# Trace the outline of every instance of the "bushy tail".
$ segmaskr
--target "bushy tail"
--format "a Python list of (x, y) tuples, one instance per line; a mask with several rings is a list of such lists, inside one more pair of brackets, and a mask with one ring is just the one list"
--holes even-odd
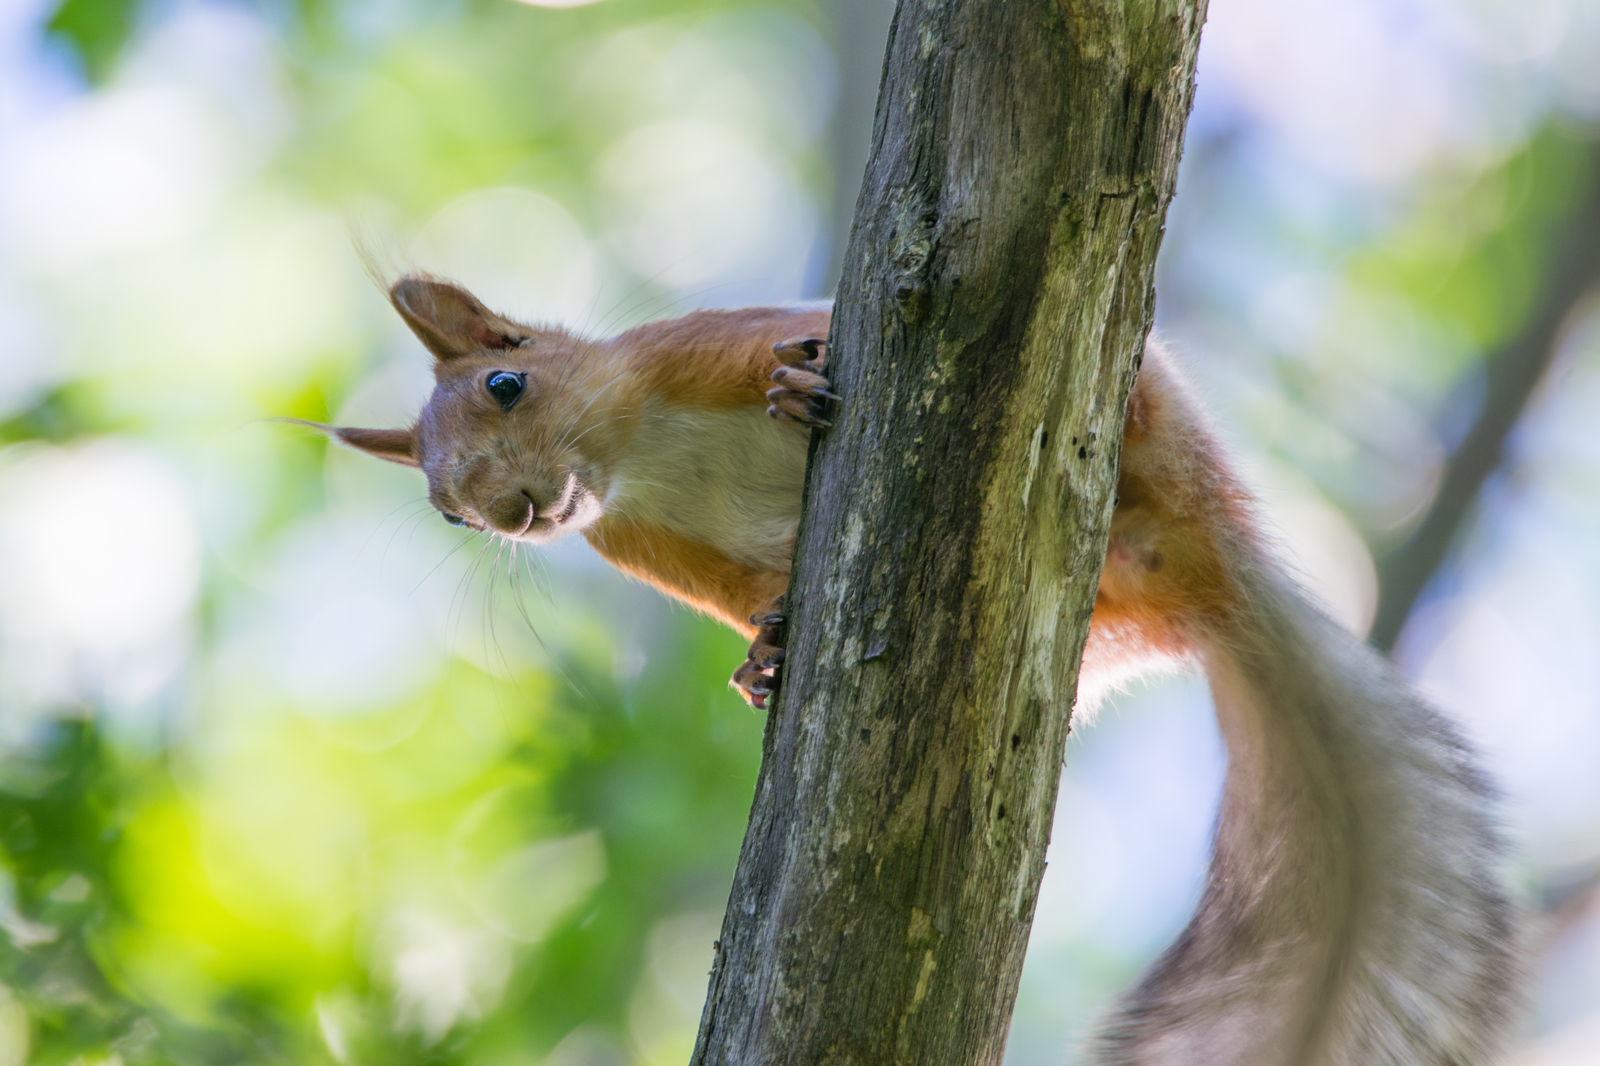
[(1489, 812), (1493, 796), (1468, 747), (1449, 724), (1410, 693), (1387, 662), (1308, 603), (1287, 579), (1252, 561), (1236, 572), (1247, 605), (1216, 631), (1196, 636), (1194, 650), (1206, 668), (1230, 760), (1212, 862), (1202, 904), (1186, 930), (1126, 998), (1100, 1039), (1100, 1061), (1112, 1064), (1191, 1066), (1468, 1066), (1491, 1061), (1518, 983), (1510, 909), (1496, 878), (1498, 841)]

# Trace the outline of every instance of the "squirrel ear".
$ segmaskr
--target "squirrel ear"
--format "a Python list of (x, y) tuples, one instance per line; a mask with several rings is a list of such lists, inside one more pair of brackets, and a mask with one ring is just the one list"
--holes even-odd
[(414, 468), (420, 468), (420, 450), (414, 429), (378, 429), (347, 427), (327, 427), (327, 432), (342, 442), (351, 447), (381, 459)]
[(442, 362), (487, 349), (501, 350), (519, 347), (531, 336), (526, 328), (490, 311), (468, 291), (456, 285), (422, 276), (406, 276), (395, 283), (390, 290), (391, 303), (422, 343)]
[(318, 431), (351, 447), (381, 459), (414, 468), (421, 468), (420, 449), (416, 429), (376, 429), (334, 426), (296, 418), (284, 418), (275, 420), (285, 423), (304, 426)]

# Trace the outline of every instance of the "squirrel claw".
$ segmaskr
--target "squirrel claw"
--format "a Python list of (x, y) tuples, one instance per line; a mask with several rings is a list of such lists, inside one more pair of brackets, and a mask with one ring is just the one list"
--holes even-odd
[(814, 337), (781, 342), (773, 346), (774, 354), (783, 365), (772, 372), (770, 378), (779, 386), (765, 393), (770, 405), (766, 412), (776, 420), (816, 427), (826, 427), (832, 424), (824, 417), (826, 401), (840, 399), (831, 389), (831, 383), (821, 373), (826, 345), (825, 341)]
[[(768, 698), (778, 690), (781, 668), (787, 654), (783, 646), (783, 632), (787, 616), (779, 610), (769, 610), (751, 615), (750, 622), (758, 627), (756, 638), (749, 648), (746, 660), (732, 675), (729, 683), (756, 709), (766, 709)], [(781, 607), (781, 597), (770, 606)]]
[(784, 388), (770, 389), (766, 395), (770, 403), (766, 413), (778, 421), (793, 422), (810, 426), (826, 427), (832, 424), (822, 416), (822, 401), (811, 396)]
[(799, 366), (782, 366), (771, 372), (770, 379), (792, 391), (807, 393), (811, 395), (833, 395), (828, 390), (829, 382), (824, 376)]
[(782, 341), (773, 345), (774, 355), (787, 366), (802, 365), (810, 369), (819, 369), (825, 359), (826, 342), (823, 338), (810, 337)]

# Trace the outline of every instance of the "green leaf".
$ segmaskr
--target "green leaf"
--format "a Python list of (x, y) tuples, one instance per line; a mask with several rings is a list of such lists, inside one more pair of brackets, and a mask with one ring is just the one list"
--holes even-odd
[(101, 83), (112, 70), (135, 25), (140, 0), (63, 0), (46, 26), (48, 32), (70, 43), (82, 59), (87, 77), (93, 83)]

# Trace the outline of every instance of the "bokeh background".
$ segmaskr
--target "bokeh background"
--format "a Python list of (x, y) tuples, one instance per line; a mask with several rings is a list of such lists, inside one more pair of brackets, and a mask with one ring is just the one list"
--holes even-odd
[[(613, 573), (579, 543), (517, 558), (439, 521), (414, 474), (335, 449), (271, 416), (399, 425), (426, 395), (429, 363), (364, 275), (354, 250), (461, 278), (498, 309), (599, 335), (688, 308), (827, 296), (862, 168), (890, 4), (881, 0), (8, 0), (0, 4), (0, 1066), (281, 1063), (615, 1066), (686, 1062), (759, 758), (761, 719), (724, 687), (742, 642)], [(1600, 264), (1600, 7), (1587, 0), (1213, 0), (1185, 160), (1159, 269), (1158, 324), (1215, 408), (1294, 563), (1347, 625), (1395, 634), (1402, 668), (1476, 739), (1505, 786), (1513, 872), (1535, 921), (1535, 991), (1516, 1043), (1518, 1066), (1600, 1063), (1600, 314), (1588, 293)], [(1203, 684), (1178, 678), (1129, 693), (1071, 739), (1054, 842), (1007, 1058), (1014, 1065), (1074, 1062), (1093, 1018), (1176, 931), (1197, 898), (1222, 761)], [(1466, 470), (1462, 508), (1440, 508), (1440, 484)]]

